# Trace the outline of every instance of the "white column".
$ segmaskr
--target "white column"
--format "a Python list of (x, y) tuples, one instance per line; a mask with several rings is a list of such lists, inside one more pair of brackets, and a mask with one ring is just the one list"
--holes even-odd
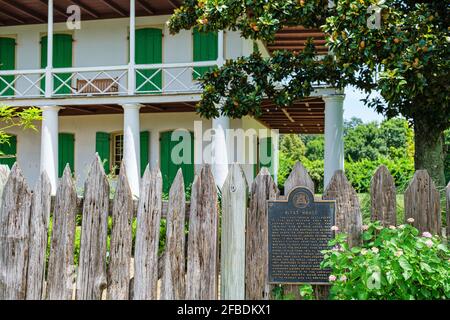
[(46, 172), (50, 180), (52, 192), (52, 196), (56, 194), (58, 175), (58, 135), (59, 131), (58, 114), (60, 108), (55, 106), (46, 106), (41, 108), (42, 112), (41, 145), (41, 155), (40, 166), (41, 172)]
[(135, 50), (136, 42), (135, 33), (136, 28), (135, 5), (135, 0), (130, 0), (130, 28), (129, 43), (130, 49), (129, 47), (130, 56), (129, 60), (128, 77), (128, 95), (135, 95), (136, 84), (135, 77), (136, 79), (135, 70)]
[[(212, 120), (212, 128), (214, 132), (212, 139), (212, 169), (216, 184), (220, 188), (222, 188), (228, 174), (229, 164), (229, 148), (226, 137), (227, 131), (230, 127), (230, 121), (229, 117), (221, 116)], [(225, 62), (224, 35), (224, 31), (218, 31), (218, 56), (217, 63), (218, 67), (222, 67)]]
[(218, 32), (218, 57), (217, 64), (220, 68), (225, 63), (225, 59), (224, 38), (224, 31), (222, 30)]
[(230, 118), (222, 116), (212, 120), (212, 129), (214, 130), (214, 134), (212, 138), (212, 165), (213, 175), (215, 179), (216, 185), (220, 188), (222, 188), (228, 174), (229, 165), (228, 152), (228, 146), (226, 138), (227, 129), (231, 128), (230, 127)]
[(343, 129), (343, 114), (344, 110), (343, 109), (344, 95), (331, 95), (329, 96), (324, 96), (323, 99), (325, 103), (325, 151), (324, 158), (324, 188), (326, 188), (332, 177), (337, 170), (344, 170), (344, 152)]
[(134, 196), (139, 197), (140, 175), (140, 115), (139, 111), (141, 106), (138, 104), (126, 104), (122, 106), (124, 110), (124, 151), (123, 158), (131, 190)]
[(48, 26), (47, 37), (48, 41), (47, 46), (47, 64), (45, 74), (45, 85), (46, 83), (45, 92), (45, 97), (51, 97), (53, 90), (53, 77), (52, 73), (53, 65), (53, 0), (48, 0)]

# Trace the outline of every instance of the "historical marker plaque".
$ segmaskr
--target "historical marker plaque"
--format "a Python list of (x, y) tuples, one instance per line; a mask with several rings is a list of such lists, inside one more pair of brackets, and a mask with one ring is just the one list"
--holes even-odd
[(329, 270), (323, 270), (319, 267), (323, 259), (321, 251), (327, 249), (329, 240), (333, 237), (332, 227), (335, 223), (335, 201), (315, 201), (314, 196), (308, 188), (298, 187), (290, 192), (286, 201), (268, 201), (269, 273), (269, 283), (306, 283), (317, 284), (328, 283)]

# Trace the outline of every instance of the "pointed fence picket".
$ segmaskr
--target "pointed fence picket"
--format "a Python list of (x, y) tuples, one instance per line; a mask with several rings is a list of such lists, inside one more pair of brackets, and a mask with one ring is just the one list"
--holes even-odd
[(71, 300), (73, 295), (73, 288), (75, 277), (74, 252), (74, 245), (76, 228), (77, 200), (77, 195), (70, 168), (67, 165), (58, 184), (53, 214), (53, 228), (51, 238), (48, 268), (46, 299), (51, 300)]
[(185, 214), (184, 210), (186, 206), (185, 193), (185, 189), (182, 171), (183, 170), (179, 169), (169, 192), (169, 197), (168, 210), (166, 224), (166, 239), (165, 254), (162, 263), (161, 300), (181, 300), (185, 298), (185, 270), (186, 266), (185, 251)]
[(137, 216), (137, 224), (135, 254), (135, 269), (133, 299), (138, 300), (153, 300), (157, 299), (158, 267), (158, 250), (160, 230), (161, 210), (162, 204), (161, 200), (162, 192), (162, 179), (161, 172), (157, 169), (150, 171), (148, 166), (143, 176), (141, 187), (142, 187)]
[[(221, 275), (221, 299), (269, 299), (272, 287), (268, 282), (267, 201), (279, 198), (279, 192), (268, 170), (263, 168), (252, 184), (251, 192), (247, 193), (246, 177), (238, 165), (232, 165), (222, 192), (222, 220), (219, 226), (219, 206), (217, 189), (209, 166), (204, 166), (194, 180), (190, 202), (186, 201), (183, 174), (179, 170), (171, 188), (168, 201), (162, 201), (162, 180), (160, 170), (147, 168), (141, 183), (141, 196), (138, 201), (133, 199), (123, 163), (118, 179), (114, 199), (109, 198), (109, 184), (97, 155), (92, 163), (82, 199), (78, 198), (70, 167), (66, 167), (59, 183), (55, 199), (51, 203), (49, 178), (43, 173), (32, 194), (18, 165), (14, 165), (11, 171), (4, 166), (0, 166), (0, 299), (60, 300), (89, 299), (218, 299), (219, 271)], [(414, 223), (421, 231), (440, 232), (440, 210), (438, 193), (427, 172), (417, 171), (405, 194), (405, 219), (414, 218)], [(362, 228), (361, 210), (356, 193), (342, 172), (337, 171), (326, 189), (323, 198), (336, 200), (336, 223), (340, 231), (350, 233), (349, 242), (352, 246), (360, 243)], [(373, 177), (371, 186), (372, 220), (381, 220), (384, 225), (395, 224), (395, 184), (387, 168), (380, 167)], [(285, 194), (297, 186), (306, 186), (314, 191), (314, 185), (305, 168), (298, 162), (285, 184)], [(74, 258), (77, 213), (82, 215), (80, 252), (78, 264)], [(166, 218), (166, 242), (163, 254), (158, 255), (161, 218)], [(450, 182), (446, 189), (447, 209), (447, 226), (450, 222)], [(284, 286), (285, 293), (294, 293), (298, 298), (298, 286)], [(316, 297), (325, 298), (327, 290), (316, 286)], [(51, 227), (48, 263), (46, 266), (47, 242)], [(136, 238), (133, 251), (132, 229), (136, 224)], [(107, 238), (109, 234), (111, 243), (107, 252)], [(186, 221), (190, 222), (186, 241)], [(111, 224), (111, 231), (108, 235), (108, 218)], [(219, 249), (219, 229), (222, 235)]]
[(241, 300), (245, 299), (245, 232), (247, 205), (248, 190), (244, 172), (239, 164), (233, 164), (230, 169), (229, 174), (222, 188), (222, 218), (221, 257), (221, 299), (226, 300)]
[(4, 187), (0, 215), (0, 300), (22, 300), (26, 298), (26, 292), (27, 272), (28, 268), (30, 231), (29, 225), (31, 210), (32, 194), (17, 163), (13, 167), (11, 171)]
[(324, 200), (336, 200), (336, 225), (339, 229), (339, 232), (344, 232), (348, 234), (348, 239), (349, 246), (356, 246), (361, 243), (362, 223), (362, 215), (358, 197), (356, 192), (347, 179), (343, 171), (336, 171), (325, 191), (323, 197)]
[(219, 226), (218, 196), (215, 182), (209, 165), (205, 165), (201, 170), (200, 174), (195, 177), (192, 187), (191, 198), (189, 232), (188, 238), (186, 288), (186, 299), (191, 300), (216, 300), (218, 297), (218, 277), (219, 269), (218, 264), (219, 254), (218, 244)]
[(246, 246), (246, 291), (245, 298), (251, 300), (267, 300), (270, 298), (271, 290), (268, 280), (268, 223), (267, 200), (276, 200), (278, 193), (278, 189), (267, 168), (262, 169), (252, 184), (250, 201), (247, 219)]
[(434, 234), (441, 234), (441, 223), (440, 200), (440, 195), (430, 176), (426, 170), (417, 170), (404, 195), (405, 209), (405, 219), (411, 218), (414, 219), (413, 225), (422, 232), (428, 231)]
[(132, 252), (132, 234), (133, 212), (133, 196), (127, 179), (125, 166), (122, 162), (118, 179), (117, 186), (112, 209), (112, 225), (110, 245), (110, 260), (108, 268), (108, 279), (107, 300), (128, 300), (130, 295), (130, 267)]
[(48, 242), (48, 225), (50, 216), (51, 196), (51, 186), (50, 181), (46, 173), (43, 172), (34, 190), (32, 198), (30, 224), (29, 256), (27, 278), (27, 285), (26, 300), (41, 300), (43, 297), (43, 292), (45, 269), (46, 250)]
[(394, 179), (386, 166), (382, 165), (377, 170), (372, 178), (371, 183), (371, 221), (381, 221), (386, 226), (395, 226), (397, 221), (396, 212), (396, 191)]

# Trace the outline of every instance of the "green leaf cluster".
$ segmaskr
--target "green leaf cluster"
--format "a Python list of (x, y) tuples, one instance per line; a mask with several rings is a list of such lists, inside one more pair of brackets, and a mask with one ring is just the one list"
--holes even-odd
[(450, 252), (444, 238), (426, 233), (420, 234), (418, 230), (410, 224), (405, 224), (398, 226), (383, 227), (380, 222), (374, 222), (362, 227), (366, 230), (362, 234), (363, 244), (359, 247), (348, 248), (345, 234), (339, 232), (335, 239), (329, 243), (331, 249), (323, 251), (324, 257), (321, 267), (331, 270), (331, 285), (330, 299), (387, 300), (438, 299), (450, 299)]

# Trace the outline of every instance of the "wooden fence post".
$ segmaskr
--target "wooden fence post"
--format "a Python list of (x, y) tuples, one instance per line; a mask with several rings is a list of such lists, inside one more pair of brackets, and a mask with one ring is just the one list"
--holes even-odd
[(110, 244), (110, 260), (108, 268), (108, 279), (107, 300), (128, 300), (130, 290), (130, 267), (132, 248), (132, 227), (134, 212), (133, 197), (126, 173), (124, 162), (122, 161), (113, 204), (112, 213), (112, 226)]
[(246, 245), (246, 299), (253, 300), (268, 300), (271, 294), (268, 279), (268, 215), (267, 200), (276, 200), (278, 192), (277, 188), (267, 168), (263, 168), (253, 182), (247, 220)]
[(245, 235), (248, 191), (245, 177), (240, 165), (235, 163), (231, 167), (227, 178), (222, 189), (222, 197), (221, 260), (221, 300), (241, 300), (245, 299)]
[(1, 204), (3, 192), (5, 186), (10, 173), (10, 170), (8, 166), (6, 165), (0, 165), (0, 207), (1, 209)]
[(297, 162), (289, 176), (285, 182), (284, 187), (284, 195), (287, 197), (290, 191), (299, 186), (304, 186), (311, 190), (314, 195), (315, 189), (314, 183), (305, 167), (300, 163), (302, 162)]
[(350, 247), (360, 245), (362, 241), (361, 237), (362, 229), (362, 216), (358, 197), (356, 192), (347, 179), (343, 171), (338, 170), (333, 176), (324, 194), (323, 199), (326, 200), (336, 200), (336, 224), (340, 231), (348, 234), (348, 242)]
[(106, 259), (108, 220), (109, 192), (109, 184), (102, 165), (97, 153), (92, 163), (88, 177), (85, 183), (85, 188), (81, 237), (79, 263), (79, 268), (77, 286), (77, 300), (100, 300), (103, 292), (107, 285), (106, 272)]
[(26, 296), (26, 286), (28, 262), (29, 234), (29, 227), (32, 195), (17, 162), (12, 169), (3, 191), (0, 217), (0, 300), (23, 300)]
[[(297, 162), (289, 176), (285, 182), (284, 187), (284, 194), (286, 198), (292, 190), (299, 186), (303, 186), (308, 188), (314, 195), (315, 191), (314, 183), (305, 167), (299, 162)], [(300, 299), (299, 285), (284, 285), (283, 290), (285, 295), (290, 294), (294, 295), (296, 299)]]
[(425, 170), (417, 170), (415, 173), (413, 178), (404, 194), (405, 208), (405, 220), (411, 218), (415, 219), (413, 225), (421, 232), (425, 232), (425, 231), (441, 235), (441, 223), (440, 200), (440, 195), (427, 171)]
[(137, 225), (135, 251), (135, 270), (133, 296), (133, 300), (157, 300), (158, 269), (158, 252), (161, 214), (162, 210), (162, 175), (158, 168), (150, 171), (148, 165), (141, 184), (141, 189), (137, 217)]
[(185, 210), (186, 206), (185, 195), (185, 190), (182, 170), (180, 167), (170, 189), (166, 226), (166, 245), (165, 252), (162, 264), (161, 300), (181, 300), (185, 298), (185, 270), (186, 266), (185, 251)]
[(216, 300), (218, 296), (218, 227), (219, 221), (217, 188), (209, 165), (205, 165), (201, 170), (200, 174), (195, 177), (192, 187), (190, 214), (190, 220), (188, 240), (188, 255), (186, 285), (186, 299), (191, 300)]
[(76, 227), (77, 201), (77, 193), (69, 166), (66, 166), (58, 186), (53, 213), (53, 229), (51, 237), (50, 252), (48, 265), (47, 288), (46, 298), (50, 300), (71, 300), (73, 295), (73, 287), (75, 274), (74, 255), (74, 244)]
[(397, 225), (396, 212), (396, 191), (394, 179), (386, 166), (383, 165), (378, 168), (371, 181), (371, 221), (381, 221), (384, 226)]
[(48, 224), (50, 216), (51, 196), (51, 185), (48, 176), (46, 172), (42, 172), (39, 180), (34, 190), (32, 197), (32, 202), (30, 222), (29, 260), (28, 262), (27, 283), (27, 289), (26, 300), (39, 300), (43, 299), (43, 290), (46, 260), (46, 252), (48, 241)]

